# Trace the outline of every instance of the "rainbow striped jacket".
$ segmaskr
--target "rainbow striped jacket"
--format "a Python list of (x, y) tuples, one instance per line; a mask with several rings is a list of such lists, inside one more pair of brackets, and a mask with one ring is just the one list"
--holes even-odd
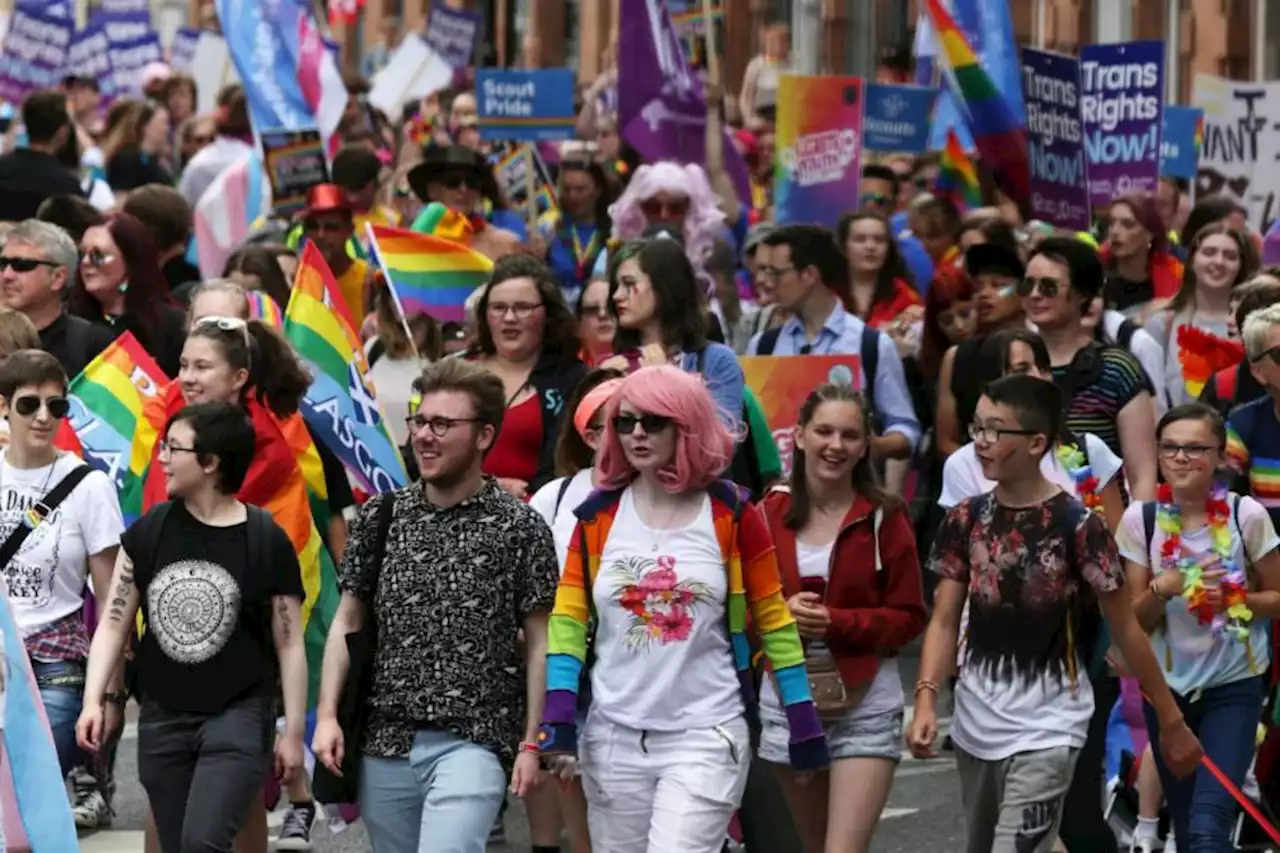
[[(714, 524), (728, 575), (727, 627), (744, 704), (751, 710), (757, 702), (753, 646), (759, 647), (769, 662), (790, 727), (790, 763), (795, 770), (814, 770), (828, 765), (829, 755), (823, 729), (810, 694), (801, 640), (782, 592), (772, 541), (763, 515), (732, 482), (718, 481), (709, 486)], [(600, 569), (600, 559), (620, 503), (622, 490), (597, 490), (575, 511), (579, 521), (570, 545), (549, 625), (546, 701), (537, 745), (545, 753), (577, 753), (576, 715), (580, 682), (586, 662), (589, 638), (594, 626), (590, 589)]]

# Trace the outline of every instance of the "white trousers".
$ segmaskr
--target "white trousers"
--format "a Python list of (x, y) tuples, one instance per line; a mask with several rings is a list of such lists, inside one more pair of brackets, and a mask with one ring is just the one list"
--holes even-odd
[(743, 717), (712, 727), (673, 732), (642, 731), (612, 724), (593, 713), (588, 720), (580, 742), (582, 777), (588, 808), (588, 819), (593, 853), (720, 853), (731, 818), (743, 795), (752, 756), (747, 725)]

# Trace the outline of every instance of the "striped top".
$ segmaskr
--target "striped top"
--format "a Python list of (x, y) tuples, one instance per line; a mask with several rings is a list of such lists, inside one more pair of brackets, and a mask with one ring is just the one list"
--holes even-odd
[[(795, 770), (815, 770), (830, 763), (826, 741), (809, 689), (801, 639), (782, 593), (778, 568), (767, 524), (758, 508), (750, 504), (734, 484), (722, 480), (709, 485), (713, 521), (728, 575), (727, 628), (744, 704), (750, 709), (756, 702), (756, 673), (753, 666), (753, 645), (757, 643), (770, 664), (790, 728), (790, 764)], [(549, 625), (546, 704), (538, 741), (543, 753), (577, 753), (576, 715), (580, 682), (587, 660), (590, 637), (594, 629), (590, 589), (597, 576), (608, 535), (619, 508), (623, 490), (594, 491), (575, 511), (579, 521), (570, 543)]]
[[(1090, 380), (1076, 388), (1068, 404), (1067, 424), (1075, 435), (1093, 434), (1102, 439), (1115, 454), (1123, 458), (1118, 421), (1118, 414), (1141, 392), (1153, 393), (1154, 389), (1143, 368), (1136, 358), (1125, 350), (1114, 347), (1103, 347), (1100, 352), (1100, 368)], [(1071, 370), (1071, 366), (1056, 367), (1052, 368), (1054, 380), (1061, 388)]]
[(1277, 416), (1275, 402), (1268, 394), (1233, 410), (1227, 418), (1227, 456), (1231, 467), (1243, 476), (1247, 476), (1251, 495), (1266, 508), (1276, 524), (1280, 527), (1280, 420)]

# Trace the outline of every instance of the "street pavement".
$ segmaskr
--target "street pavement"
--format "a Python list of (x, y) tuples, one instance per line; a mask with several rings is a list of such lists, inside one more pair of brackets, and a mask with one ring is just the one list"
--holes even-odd
[[(871, 845), (872, 853), (951, 853), (963, 849), (963, 820), (958, 779), (949, 753), (940, 753), (941, 758), (919, 762), (905, 755), (898, 770), (890, 800)], [(140, 853), (142, 849), (142, 823), (146, 808), (145, 796), (137, 780), (135, 726), (130, 723), (118, 755), (116, 816), (112, 829), (81, 836), (81, 853)], [(336, 834), (324, 822), (316, 827), (313, 837), (316, 853), (369, 853), (370, 848), (362, 826), (358, 823)], [(506, 815), (507, 844), (491, 846), (490, 853), (526, 853), (530, 848), (526, 818), (519, 802), (514, 800)], [(912, 650), (900, 660), (900, 669), (907, 697), (911, 695), (919, 662), (917, 652)], [(273, 836), (278, 829), (281, 813), (274, 814), (271, 822)], [(940, 708), (949, 706), (946, 698)]]

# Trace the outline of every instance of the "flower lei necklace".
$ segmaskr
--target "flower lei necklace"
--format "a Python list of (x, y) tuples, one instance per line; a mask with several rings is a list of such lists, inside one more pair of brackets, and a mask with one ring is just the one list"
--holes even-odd
[(1101, 510), (1102, 500), (1098, 492), (1099, 483), (1084, 455), (1077, 445), (1071, 445), (1059, 445), (1056, 451), (1057, 458), (1074, 482), (1077, 495), (1086, 507), (1091, 510)]
[(1182, 541), (1182, 521), (1180, 508), (1174, 501), (1171, 485), (1164, 483), (1159, 486), (1156, 524), (1165, 537), (1161, 550), (1161, 571), (1180, 571), (1183, 578), (1183, 597), (1189, 612), (1195, 614), (1199, 622), (1236, 641), (1247, 642), (1253, 614), (1246, 604), (1248, 584), (1246, 573), (1236, 564), (1233, 535), (1229, 525), (1231, 510), (1226, 489), (1216, 484), (1206, 501), (1207, 524), (1211, 537), (1211, 550), (1224, 574), (1217, 581), (1225, 606), (1224, 612), (1216, 613), (1208, 599), (1208, 589), (1203, 578), (1204, 568), (1201, 562), (1187, 552)]

